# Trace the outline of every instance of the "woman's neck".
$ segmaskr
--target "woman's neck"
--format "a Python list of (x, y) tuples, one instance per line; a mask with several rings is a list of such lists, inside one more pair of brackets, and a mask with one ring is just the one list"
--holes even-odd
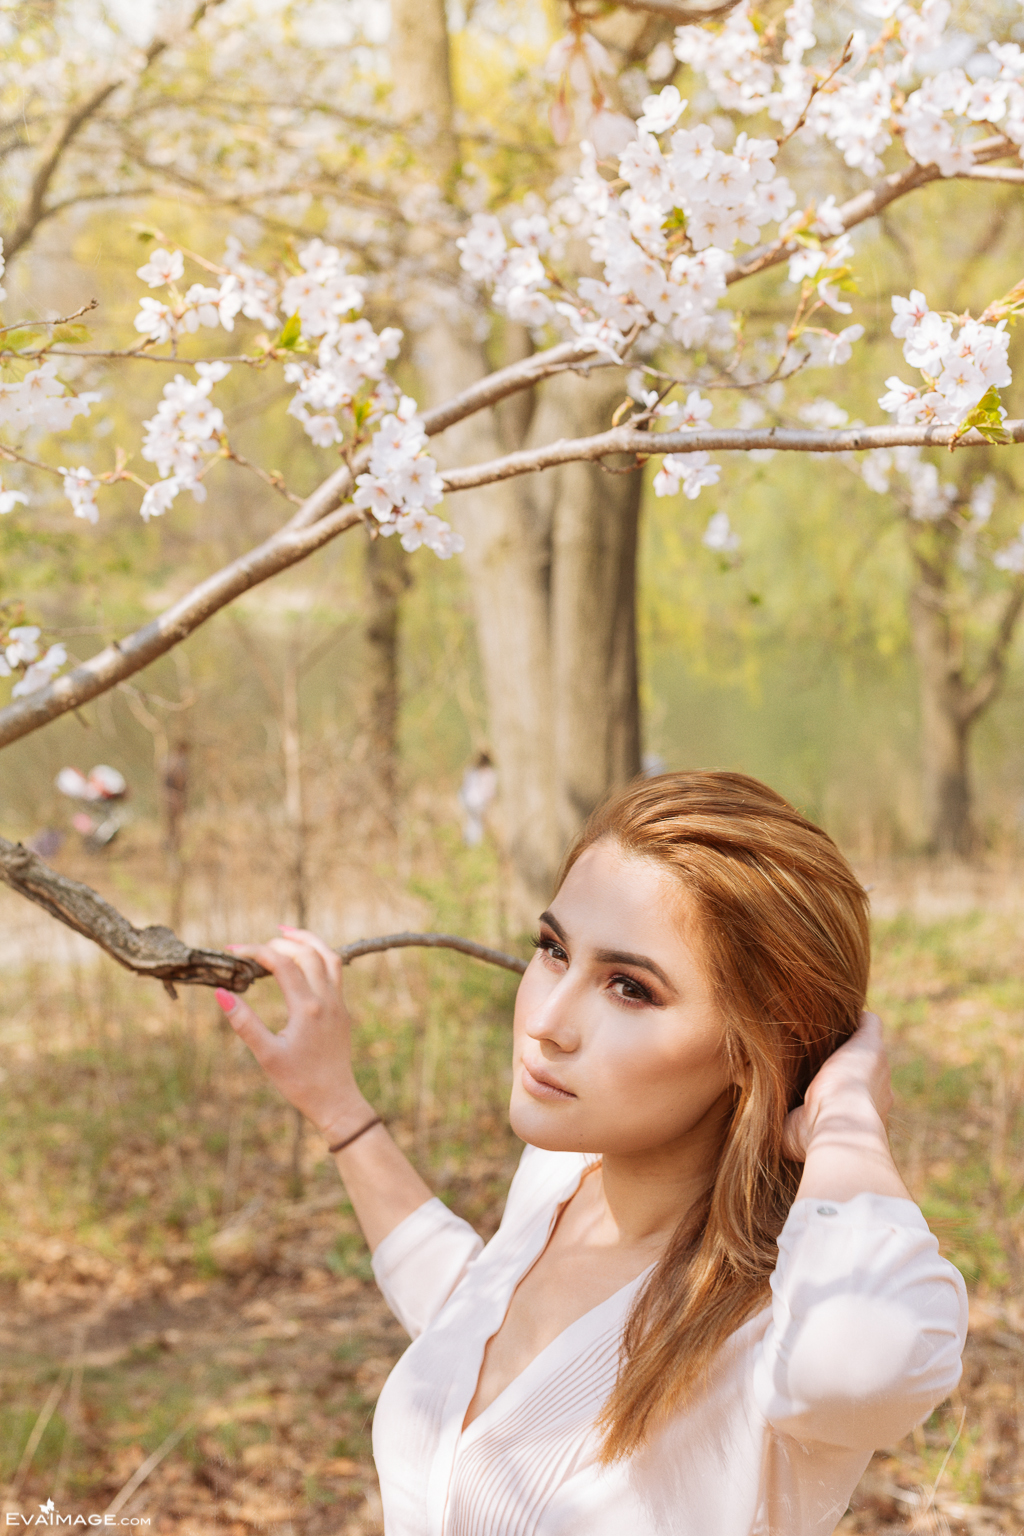
[(705, 1195), (718, 1160), (732, 1105), (732, 1092), (723, 1095), (698, 1125), (673, 1142), (646, 1152), (629, 1155), (604, 1153), (599, 1167), (580, 1191), (587, 1196), (589, 1240), (598, 1245), (661, 1250), (689, 1209)]

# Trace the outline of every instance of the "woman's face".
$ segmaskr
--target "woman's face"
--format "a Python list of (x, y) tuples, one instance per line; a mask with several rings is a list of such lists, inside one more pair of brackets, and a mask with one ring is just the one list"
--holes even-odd
[(540, 923), (539, 948), (522, 978), (515, 1007), (513, 1081), (510, 1115), (513, 1130), (523, 1141), (546, 1149), (629, 1155), (684, 1144), (719, 1117), (732, 1079), (727, 1062), (724, 1030), (696, 951), (688, 898), (672, 875), (654, 862), (626, 854), (614, 840), (604, 839), (590, 846), (576, 862)]

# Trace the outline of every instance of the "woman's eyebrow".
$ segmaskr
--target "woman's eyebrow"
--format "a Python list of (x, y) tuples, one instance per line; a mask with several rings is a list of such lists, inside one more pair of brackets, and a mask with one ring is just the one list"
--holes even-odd
[(626, 964), (648, 971), (654, 975), (670, 990), (674, 990), (669, 979), (662, 969), (652, 960), (645, 956), (617, 950), (598, 950), (595, 957), (600, 963), (621, 964)]
[(540, 915), (539, 922), (545, 924), (550, 927), (563, 942), (567, 942), (567, 934), (561, 925), (548, 909)]
[[(595, 958), (601, 963), (618, 964), (626, 964), (646, 970), (658, 978), (669, 991), (674, 989), (668, 977), (656, 962), (645, 956), (628, 952), (608, 949), (603, 949), (596, 952)], [(564, 929), (549, 909), (540, 915), (540, 923), (549, 926), (564, 943), (568, 943), (568, 937)]]

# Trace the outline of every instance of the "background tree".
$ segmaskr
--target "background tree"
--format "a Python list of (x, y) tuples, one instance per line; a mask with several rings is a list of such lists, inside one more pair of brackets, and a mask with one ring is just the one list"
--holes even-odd
[[(923, 441), (919, 428), (889, 429), (889, 437), (859, 433), (841, 439), (833, 434), (827, 444), (818, 433), (797, 431), (791, 436), (768, 427), (761, 433), (739, 426), (702, 436), (710, 405), (691, 386), (738, 389), (743, 400), (771, 387), (783, 377), (816, 365), (834, 365), (851, 353), (859, 326), (844, 327), (840, 334), (822, 323), (831, 312), (843, 313), (842, 284), (848, 280), (849, 244), (845, 232), (944, 174), (977, 179), (1021, 174), (988, 163), (1016, 153), (1016, 140), (1000, 131), (953, 150), (939, 149), (941, 164), (915, 139), (921, 160), (882, 176), (878, 149), (883, 147), (885, 110), (892, 116), (891, 99), (875, 123), (870, 145), (850, 136), (852, 121), (865, 126), (853, 109), (863, 83), (856, 78), (868, 59), (828, 53), (828, 38), (821, 43), (820, 62), (795, 69), (796, 55), (809, 47), (802, 33), (782, 59), (779, 31), (760, 41), (740, 8), (725, 25), (733, 54), (737, 41), (748, 51), (742, 69), (753, 67), (758, 50), (764, 55), (757, 67), (780, 85), (777, 99), (759, 85), (761, 100), (736, 76), (737, 62), (716, 56), (715, 34), (684, 26), (675, 48), (692, 70), (703, 70), (720, 102), (737, 120), (766, 109), (780, 118), (787, 133), (806, 132), (835, 146), (845, 159), (846, 170), (836, 164), (841, 180), (854, 170), (861, 178), (865, 166), (880, 177), (866, 192), (849, 197), (838, 206), (834, 197), (814, 200), (791, 218), (787, 213), (793, 196), (777, 177), (770, 182), (774, 204), (768, 222), (779, 222), (783, 233), (774, 241), (739, 255), (719, 258), (725, 247), (708, 243), (709, 208), (727, 210), (715, 214), (721, 240), (731, 244), (749, 242), (752, 230), (765, 224), (767, 205), (748, 183), (759, 185), (751, 156), (762, 155), (766, 175), (775, 177), (768, 161), (776, 154), (776, 139), (758, 139), (749, 154), (746, 139), (737, 139), (738, 155), (711, 148), (713, 141), (680, 129), (688, 145), (703, 145), (744, 184), (737, 203), (724, 183), (710, 200), (690, 148), (683, 153), (685, 168), (669, 174), (669, 136), (683, 108), (674, 86), (640, 104), (640, 137), (619, 163), (622, 182), (614, 184), (592, 163), (580, 183), (582, 191), (566, 204), (583, 210), (581, 229), (592, 223), (592, 239), (608, 241), (601, 229), (621, 231), (625, 244), (600, 255), (604, 278), (591, 278), (580, 259), (581, 241), (570, 235), (555, 202), (552, 205), (561, 233), (527, 207), (521, 219), (514, 207), (508, 217), (512, 246), (500, 226), (476, 216), (464, 241), (461, 266), (478, 280), (497, 282), (496, 299), (504, 317), (495, 326), (495, 339), (513, 335), (516, 327), (540, 333), (559, 312), (552, 302), (559, 292), (574, 292), (567, 284), (576, 283), (579, 289), (568, 305), (577, 340), (528, 355), (493, 375), (456, 407), (438, 406), (424, 421), (427, 436), (445, 433), (451, 438), (463, 423), (474, 422), (473, 431), (498, 433), (500, 417), (491, 426), (481, 411), (519, 393), (523, 398), (540, 383), (544, 388), (532, 410), (521, 410), (514, 431), (521, 431), (528, 415), (530, 440), (521, 454), (502, 454), (500, 440), (495, 439), (498, 455), (485, 466), (466, 465), (473, 452), (457, 455), (462, 462), (446, 470), (439, 484), (451, 494), (474, 490), (474, 507), (483, 506), (483, 487), (498, 486), (508, 505), (527, 518), (527, 537), (494, 546), (501, 558), (500, 581), (494, 577), (494, 602), (485, 605), (494, 639), (481, 632), (484, 670), (497, 672), (510, 655), (532, 684), (536, 670), (541, 702), (553, 698), (544, 646), (555, 653), (557, 678), (572, 676), (573, 688), (586, 698), (584, 662), (597, 685), (591, 689), (595, 696), (619, 692), (636, 698), (633, 649), (621, 635), (631, 633), (631, 622), (614, 628), (612, 620), (624, 603), (627, 620), (630, 615), (631, 559), (623, 557), (622, 538), (629, 550), (636, 505), (636, 477), (609, 474), (646, 455), (652, 445), (674, 457), (655, 478), (655, 491), (684, 484), (688, 495), (713, 482), (719, 467), (705, 461), (709, 445), (753, 449), (759, 452), (785, 445), (799, 449), (866, 447), (872, 442)], [(83, 677), (70, 689), (60, 682), (15, 705), (6, 728), (15, 734), (122, 680), (133, 669), (163, 652), (221, 606), (257, 581), (305, 559), (339, 533), (363, 520), (362, 516), (334, 506), (352, 485), (352, 469), (346, 467), (324, 483), (324, 489), (296, 513), (292, 527), (224, 570), (172, 616), (85, 665)], [(557, 699), (550, 709), (550, 733), (523, 690), (492, 689), (495, 721), (501, 707), (537, 728), (523, 739), (536, 761), (551, 763), (561, 740), (566, 771), (557, 794), (550, 793), (551, 777), (545, 783), (544, 805), (526, 822), (527, 834), (539, 845), (557, 811), (565, 833), (599, 794), (617, 762), (636, 764), (637, 733), (628, 723), (636, 720), (635, 706), (619, 717), (627, 728), (611, 730), (598, 711), (574, 725), (559, 712)], [(450, 295), (458, 312), (463, 296), (454, 290), (457, 278), (451, 255), (451, 236), (456, 231), (444, 222), (445, 197), (451, 197), (445, 181), (419, 187), (420, 196), (397, 211), (405, 244), (395, 269), (405, 275), (419, 268), (436, 299), (442, 295), (446, 259)], [(606, 68), (599, 45), (585, 30), (576, 26), (555, 55), (570, 87), (571, 107), (590, 124), (588, 130), (620, 135), (622, 145), (634, 132), (632, 117), (601, 103), (595, 110), (596, 79)], [(720, 288), (757, 278), (762, 288), (765, 280), (758, 277), (785, 262), (796, 286), (795, 313), (784, 336), (775, 335), (775, 317), (764, 327), (756, 309), (731, 324), (713, 318)], [(227, 271), (222, 262), (215, 298), (179, 296), (172, 326), (161, 300), (147, 299), (146, 321), (171, 330), (199, 318), (203, 304), (213, 310), (244, 288), (253, 319), (261, 318), (259, 284), (265, 280), (235, 254), (230, 261), (238, 270)], [(609, 526), (595, 545), (588, 529), (584, 538), (564, 508), (576, 512), (580, 498), (572, 488), (565, 494), (555, 487), (552, 495), (551, 481), (575, 477), (587, 487), (585, 495), (593, 496), (591, 477), (603, 486), (626, 487), (625, 513), (608, 519)], [(923, 416), (958, 428), (969, 423), (971, 400), (953, 403), (930, 385), (891, 387), (885, 405), (908, 420)], [(602, 413), (605, 420), (616, 397), (629, 418), (621, 427), (564, 442), (566, 429), (573, 431), (572, 414), (578, 399), (597, 399), (608, 386)], [(386, 226), (387, 200), (380, 196), (373, 206), (366, 273), (360, 278), (382, 319), (386, 316), (388, 286), (375, 286), (378, 263), (374, 253), (389, 248), (377, 232)], [(1020, 110), (1012, 51), (999, 56), (1003, 74), (983, 109), (1013, 126)], [(429, 123), (440, 121), (432, 105), (402, 104), (401, 90), (397, 91), (405, 125), (418, 126), (426, 152), (441, 153), (446, 135), (428, 131)], [(299, 358), (302, 336), (284, 330), (276, 343), (259, 343), (256, 353), (246, 354), (254, 367), (285, 360), (290, 352)], [(501, 612), (501, 601), (514, 587), (514, 568), (520, 560), (534, 573), (530, 578), (535, 602), (508, 603), (510, 621), (502, 629), (493, 616)], [(429, 327), (420, 335), (420, 357), (412, 357), (416, 369), (441, 366), (438, 358), (450, 364), (460, 348), (451, 346), (449, 334), (437, 334), (438, 346), (429, 347)], [(533, 218), (562, 242), (561, 266), (546, 269), (537, 261), (532, 243)], [(960, 94), (948, 110), (957, 119), (979, 122), (969, 81), (956, 87)], [(543, 860), (533, 859), (528, 845), (511, 841), (520, 873), (531, 868), (534, 889), (540, 889)], [(325, 449), (338, 429), (328, 416), (313, 419), (300, 399), (312, 437)], [(621, 395), (615, 369), (636, 340), (638, 351), (629, 359), (642, 365), (639, 374), (631, 376), (628, 394)], [(912, 61), (931, 38), (907, 26), (898, 44)], [(519, 477), (539, 469), (548, 471), (548, 487), (524, 503), (526, 481)], [(90, 470), (75, 492), (80, 513), (92, 507), (91, 493), (97, 482)], [(993, 309), (977, 335), (995, 335), (998, 314), (1012, 314), (1017, 299), (1012, 294), (1003, 309)], [(326, 209), (322, 187), (307, 181), (301, 189), (310, 209), (315, 205)], [(714, 536), (725, 549), (732, 537), (720, 508)], [(19, 344), (17, 367), (48, 349)], [(319, 256), (306, 255), (316, 269), (311, 279), (318, 293), (325, 292)], [(507, 276), (517, 263), (532, 274), (517, 287)], [(594, 624), (610, 627), (613, 640), (594, 645)], [(374, 496), (388, 494), (379, 473), (370, 468)], [(802, 25), (796, 11), (784, 18), (794, 40)], [(668, 334), (655, 312), (664, 308), (679, 335)], [(364, 451), (358, 432), (344, 443), (344, 452)], [(465, 517), (473, 539), (485, 537), (472, 530), (486, 527), (486, 520)], [(681, 382), (690, 391), (672, 403), (665, 394)], [(267, 103), (258, 103), (257, 121), (275, 121)], [(683, 430), (652, 432), (651, 427), (668, 428), (677, 417), (685, 422)], [(308, 382), (313, 376), (301, 361), (289, 362)], [(582, 368), (594, 375), (580, 384), (569, 374)], [(161, 483), (160, 496), (173, 495), (174, 488), (166, 476)], [(952, 325), (930, 310), (923, 318), (938, 325)], [(995, 419), (992, 405), (977, 420), (983, 426)], [(219, 443), (216, 457), (241, 457)], [(920, 126), (915, 118), (899, 128), (907, 134)], [(598, 591), (602, 599), (590, 607), (582, 600)], [(120, 470), (103, 472), (113, 483), (124, 476)], [(625, 680), (620, 690), (608, 687), (617, 674)], [(164, 252), (171, 266), (182, 259), (176, 252)], [(689, 274), (698, 274), (706, 292), (695, 287)], [(417, 191), (416, 179), (402, 188), (410, 196)], [(379, 139), (387, 127), (376, 121), (372, 126)], [(308, 114), (320, 109), (303, 101), (301, 110)], [(678, 198), (680, 207), (674, 212), (664, 200)], [(222, 119), (209, 131), (227, 133)], [(277, 486), (277, 477), (265, 472), (265, 482)], [(421, 217), (409, 217), (409, 208), (415, 204)], [(639, 269), (626, 271), (622, 257)], [(928, 402), (937, 398), (945, 415)], [(284, 200), (284, 187), (270, 190)], [(339, 202), (338, 207), (347, 216), (352, 210)], [(564, 562), (559, 551), (574, 551)], [(322, 335), (310, 321), (312, 337)], [(528, 232), (520, 238), (519, 225), (525, 224)], [(607, 464), (607, 471), (586, 466)], [(354, 244), (351, 221), (347, 238)], [(484, 255), (488, 239), (494, 250)], [(619, 667), (610, 669), (613, 655)]]
[(910, 628), (919, 679), (922, 765), (931, 851), (964, 859), (976, 851), (979, 833), (974, 820), (970, 748), (974, 729), (995, 698), (1005, 677), (1007, 661), (1024, 603), (1024, 544), (1020, 537), (993, 552), (990, 522), (998, 495), (1017, 488), (998, 484), (997, 476), (965, 477), (961, 482), (943, 481), (938, 466), (922, 461), (912, 448), (869, 456), (862, 471), (871, 488), (891, 494), (899, 506), (913, 572), (908, 601)]

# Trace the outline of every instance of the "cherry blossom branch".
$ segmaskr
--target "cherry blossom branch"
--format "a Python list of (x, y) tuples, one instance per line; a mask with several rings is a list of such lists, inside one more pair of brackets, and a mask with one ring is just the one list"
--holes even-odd
[[(892, 203), (931, 182), (944, 179), (938, 166), (913, 163), (901, 170), (889, 174), (873, 186), (857, 194), (835, 209), (836, 221), (845, 232), (877, 215)], [(781, 237), (773, 243), (752, 249), (727, 272), (725, 280), (729, 285), (789, 259), (799, 248), (796, 241)], [(1018, 154), (1018, 145), (1001, 135), (973, 144), (976, 164), (979, 168), (989, 161)], [(970, 179), (976, 174), (973, 167), (957, 177)]]
[[(428, 437), (433, 437), (472, 415), (557, 373), (575, 369), (614, 366), (611, 359), (598, 354), (593, 342), (582, 340), (557, 345), (489, 374), (443, 404), (422, 414), (423, 430)], [(343, 466), (314, 491), (288, 525), (292, 529), (306, 528), (331, 512), (352, 492), (355, 475), (361, 472), (368, 459), (368, 451), (364, 449), (352, 457), (351, 467)]]
[[(104, 693), (172, 649), (218, 611), (258, 584), (303, 560), (332, 539), (363, 521), (361, 513), (343, 503), (353, 484), (353, 470), (343, 464), (312, 493), (289, 524), (256, 548), (205, 580), (163, 614), (124, 639), (115, 642), (67, 674), (0, 710), (0, 749)], [(781, 428), (758, 430), (727, 429), (648, 433), (628, 424), (588, 438), (557, 441), (535, 450), (523, 450), (483, 464), (450, 470), (442, 476), (446, 490), (456, 491), (496, 482), (570, 462), (597, 461), (612, 455), (634, 455), (638, 465), (653, 455), (774, 449), (793, 452), (842, 453), (897, 446), (991, 446), (975, 431), (959, 436), (956, 426), (850, 428), (834, 432)], [(438, 409), (436, 420), (446, 425), (480, 407), (477, 402), (489, 379), (461, 395), (462, 405), (454, 419), (448, 405)], [(1008, 441), (1024, 443), (1024, 421), (1007, 421), (1002, 425)], [(549, 354), (539, 354), (549, 368), (556, 367)], [(521, 370), (524, 365), (514, 365), (506, 374)]]
[[(955, 440), (956, 448), (993, 446), (975, 430), (959, 437), (956, 425), (915, 427), (884, 426), (825, 431), (773, 427), (761, 430), (709, 429), (648, 433), (627, 425), (588, 438), (557, 441), (538, 449), (522, 450), (479, 465), (441, 472), (446, 491), (460, 491), (572, 462), (595, 461), (612, 455), (633, 454), (639, 464), (654, 455), (718, 451), (762, 451), (767, 449), (812, 453), (843, 453), (901, 446), (944, 447)], [(1008, 439), (1015, 443), (1024, 442), (1024, 420), (1002, 423)]]
[[(68, 114), (52, 135), (49, 148), (33, 179), (23, 214), (15, 229), (4, 241), (5, 256), (8, 262), (30, 239), (38, 226), (51, 212), (46, 203), (46, 197), (67, 150), (78, 135), (119, 88), (133, 78), (139, 79), (171, 45), (172, 38), (166, 36), (155, 39), (146, 51), (140, 70), (120, 73), (105, 82)], [(209, 10), (221, 4), (224, 0), (200, 0), (178, 35), (194, 30)]]
[(809, 111), (815, 99), (829, 84), (839, 72), (852, 58), (854, 37), (852, 33), (846, 43), (839, 59), (829, 70), (827, 74), (815, 80), (811, 87), (805, 106), (796, 121), (778, 141), (779, 150), (790, 141), (806, 122)]
[[(227, 953), (185, 945), (169, 928), (159, 925), (138, 929), (92, 888), (57, 872), (27, 848), (0, 838), (0, 879), (19, 894), (45, 909), (52, 917), (91, 940), (126, 969), (161, 981), (172, 997), (176, 996), (175, 983), (223, 987), (239, 994), (268, 972), (256, 962)], [(526, 970), (526, 961), (472, 940), (450, 934), (407, 932), (358, 940), (336, 950), (344, 964), (369, 954), (405, 947), (447, 948), (519, 974)]]

